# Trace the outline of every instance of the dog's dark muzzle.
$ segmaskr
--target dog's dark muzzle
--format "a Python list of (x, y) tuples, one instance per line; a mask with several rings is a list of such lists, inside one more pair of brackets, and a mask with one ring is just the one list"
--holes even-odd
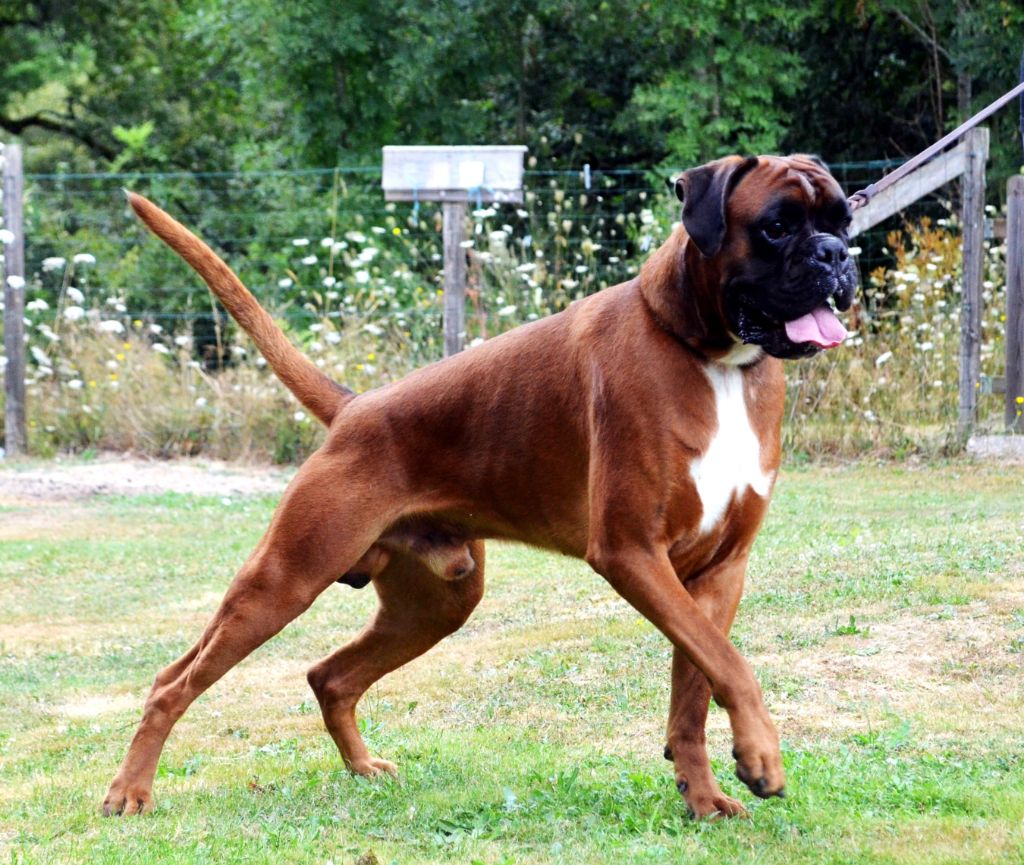
[[(782, 282), (774, 291), (766, 290), (755, 283), (740, 282), (732, 287), (731, 317), (735, 332), (744, 343), (760, 345), (771, 355), (785, 359), (809, 357), (842, 339), (842, 334), (822, 344), (823, 334), (818, 333), (815, 341), (796, 341), (787, 332), (786, 323), (803, 318), (816, 310), (821, 311), (817, 317), (823, 321), (831, 316), (821, 308), (845, 311), (851, 307), (856, 292), (857, 272), (846, 243), (839, 237), (829, 234), (817, 234), (808, 238), (790, 253)], [(832, 317), (832, 326), (843, 330)]]

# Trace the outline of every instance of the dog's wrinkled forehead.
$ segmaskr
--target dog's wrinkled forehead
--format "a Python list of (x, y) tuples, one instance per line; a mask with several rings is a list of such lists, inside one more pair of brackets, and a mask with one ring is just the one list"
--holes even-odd
[[(808, 213), (821, 210), (849, 212), (846, 198), (841, 188), (824, 163), (816, 157), (800, 154), (786, 157), (766, 156), (759, 157), (757, 164), (740, 179), (727, 205), (728, 216), (744, 223), (753, 222), (766, 211), (784, 201), (799, 203)], [(772, 190), (771, 197), (765, 198), (764, 190)]]

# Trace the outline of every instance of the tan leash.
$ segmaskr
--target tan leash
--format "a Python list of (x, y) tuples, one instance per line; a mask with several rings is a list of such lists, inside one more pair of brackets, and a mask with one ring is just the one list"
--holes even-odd
[(1018, 85), (977, 113), (954, 130), (883, 178), (863, 189), (852, 194), (848, 199), (851, 209), (856, 210), (868, 204), (873, 197), (906, 176), (941, 152), (971, 129), (1003, 107), (1016, 96), (1022, 95), (1022, 118), (1024, 118), (1024, 79)]

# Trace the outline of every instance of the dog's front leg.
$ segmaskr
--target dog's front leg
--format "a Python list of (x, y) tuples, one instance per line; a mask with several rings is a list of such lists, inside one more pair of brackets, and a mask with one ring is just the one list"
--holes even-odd
[[(746, 813), (743, 804), (722, 792), (713, 774), (707, 753), (705, 729), (711, 693), (708, 681), (683, 652), (677, 648), (673, 652), (671, 697), (667, 731), (665, 757), (673, 762), (677, 787), (694, 817), (734, 816)], [(747, 558), (746, 554), (737, 556), (687, 579), (684, 585), (704, 613), (723, 634), (728, 635), (742, 594)], [(680, 579), (685, 579), (687, 574), (679, 574)]]
[(777, 733), (764, 705), (761, 690), (751, 668), (721, 630), (702, 611), (693, 597), (680, 582), (670, 562), (667, 551), (650, 544), (597, 542), (592, 541), (586, 556), (588, 563), (611, 584), (620, 595), (658, 628), (709, 682), (712, 696), (728, 713), (732, 730), (738, 777), (757, 795), (763, 798), (783, 793), (784, 777)]

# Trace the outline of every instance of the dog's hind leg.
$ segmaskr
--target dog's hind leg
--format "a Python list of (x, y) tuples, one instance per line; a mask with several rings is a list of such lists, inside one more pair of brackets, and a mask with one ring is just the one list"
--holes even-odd
[[(705, 728), (711, 693), (709, 682), (680, 649), (676, 648), (673, 654), (671, 694), (665, 757), (673, 761), (677, 786), (693, 815), (698, 818), (716, 815), (735, 816), (746, 813), (743, 804), (722, 792), (712, 772), (706, 748)], [(730, 630), (742, 592), (746, 562), (744, 557), (707, 571), (687, 583), (687, 588), (697, 604), (709, 619), (727, 635)]]
[(373, 580), (381, 604), (370, 622), (350, 643), (310, 668), (307, 677), (321, 707), (326, 727), (337, 745), (345, 764), (355, 773), (373, 776), (381, 772), (396, 773), (396, 766), (388, 761), (371, 757), (358, 731), (354, 706), (374, 682), (422, 654), (462, 626), (481, 599), (483, 591), (484, 546), (482, 542), (472, 540), (469, 545), (476, 567), (471, 575), (456, 581), (441, 580), (420, 560), (411, 554), (394, 554), (387, 567)]
[(105, 815), (135, 813), (152, 809), (151, 789), (161, 751), (170, 730), (192, 701), (241, 660), (308, 608), (320, 593), (357, 561), (395, 514), (367, 514), (367, 501), (395, 499), (378, 495), (382, 484), (378, 477), (361, 480), (321, 451), (309, 459), (289, 486), (266, 534), (231, 584), (219, 608), (197, 643), (181, 658), (159, 673), (144, 707), (143, 717), (118, 774), (112, 782), (102, 807)]

